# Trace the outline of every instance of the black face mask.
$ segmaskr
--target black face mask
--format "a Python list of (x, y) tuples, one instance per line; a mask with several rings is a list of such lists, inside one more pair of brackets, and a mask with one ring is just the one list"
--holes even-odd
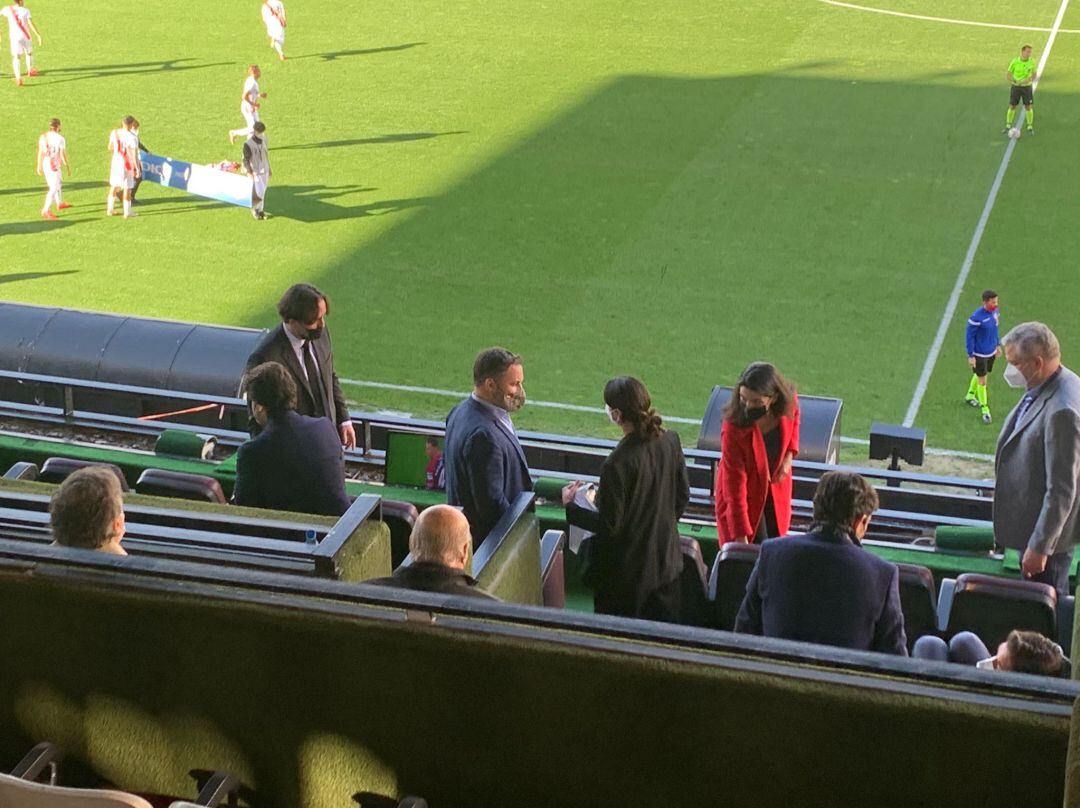
[(317, 341), (322, 335), (324, 331), (324, 326), (317, 326), (319, 327), (306, 329), (306, 339), (310, 341)]
[(744, 405), (743, 410), (748, 421), (756, 421), (764, 417), (767, 413), (767, 408), (763, 406), (753, 407), (748, 407)]

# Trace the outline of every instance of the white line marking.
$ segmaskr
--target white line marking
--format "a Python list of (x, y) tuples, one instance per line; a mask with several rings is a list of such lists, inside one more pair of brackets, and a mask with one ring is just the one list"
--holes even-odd
[[(993, 23), (915, 14), (842, 2), (838, 0), (820, 0), (818, 1), (832, 6), (873, 13), (890, 16), (924, 21), (998, 29), (1040, 32), (1053, 32), (1052, 28)], [(1079, 29), (1061, 29), (1057, 32), (1071, 34), (1080, 33)]]
[[(412, 393), (459, 399), (465, 398), (470, 393), (463, 391), (454, 391), (446, 389), (342, 378), (338, 381), (345, 385)], [(598, 407), (557, 402), (540, 401), (528, 399), (529, 406), (536, 406), (553, 409), (604, 415), (605, 409)], [(927, 453), (939, 456), (957, 457), (975, 460), (993, 460), (993, 455), (941, 449), (927, 449)], [(665, 421), (700, 426), (701, 419), (671, 416), (663, 416)], [(869, 446), (869, 440), (861, 438), (841, 437), (842, 442), (854, 445)]]
[[(965, 258), (942, 317), (903, 422), (904, 426), (912, 426), (918, 413), (944, 342), (950, 324), (955, 314), (963, 288), (973, 266), (973, 262), (1013, 153), (1018, 141), (1009, 139), (1007, 146), (967, 251)], [(1045, 47), (1038, 63), (1036, 80), (1032, 84), (1033, 92), (1037, 88), (1070, 0), (1062, 0)], [(1022, 130), (1025, 116), (1025, 109), (1021, 107), (1014, 125)]]

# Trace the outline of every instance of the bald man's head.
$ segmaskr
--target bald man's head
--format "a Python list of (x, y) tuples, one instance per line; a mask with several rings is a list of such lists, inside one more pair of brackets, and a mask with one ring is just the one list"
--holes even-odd
[(411, 534), (409, 542), (409, 550), (415, 562), (435, 562), (457, 569), (464, 569), (471, 544), (471, 539), (468, 521), (461, 511), (448, 505), (437, 505), (424, 510), (419, 516)]

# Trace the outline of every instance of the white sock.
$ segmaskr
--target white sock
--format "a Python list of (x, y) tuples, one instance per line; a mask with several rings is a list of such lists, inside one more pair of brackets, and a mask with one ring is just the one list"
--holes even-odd
[(25, 55), (26, 65), (28, 75), (32, 69), (32, 54), (28, 51)]
[(50, 209), (54, 202), (58, 202), (54, 191), (50, 189), (46, 194), (44, 206), (42, 210), (42, 214), (47, 213)]
[(110, 215), (114, 212), (115, 206), (115, 196), (112, 189), (110, 188), (107, 199), (107, 211)]
[(130, 216), (131, 208), (131, 202), (129, 196), (125, 194), (123, 201), (123, 212), (125, 217)]
[(282, 44), (275, 40), (273, 42), (273, 47), (279, 56), (283, 56)]
[(19, 58), (17, 56), (12, 58), (13, 70), (16, 81), (21, 80), (21, 67)]

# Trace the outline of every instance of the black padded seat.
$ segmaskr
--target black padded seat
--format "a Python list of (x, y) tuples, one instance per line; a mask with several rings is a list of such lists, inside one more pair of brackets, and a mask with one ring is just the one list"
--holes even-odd
[(710, 610), (707, 595), (707, 568), (704, 562), (699, 543), (693, 538), (680, 535), (680, 547), (683, 559), (683, 565), (681, 574), (682, 622), (687, 625), (704, 626), (710, 623)]
[(733, 630), (737, 615), (745, 595), (747, 582), (760, 554), (760, 545), (729, 542), (721, 546), (711, 570), (708, 587), (709, 598), (713, 601), (714, 622), (716, 627), (728, 631)]
[(123, 472), (120, 467), (114, 464), (62, 457), (52, 457), (47, 459), (41, 468), (37, 481), (47, 483), (60, 483), (77, 470), (89, 467), (101, 467), (111, 470), (116, 476), (121, 486), (121, 490), (125, 492), (129, 491), (129, 487)]
[(934, 580), (931, 570), (923, 566), (910, 564), (898, 563), (900, 596), (909, 653), (918, 637), (938, 633), (937, 595)]
[(419, 512), (415, 506), (408, 502), (383, 499), (381, 504), (382, 520), (389, 527), (391, 539), (392, 567), (396, 569), (409, 553), (409, 538), (416, 521), (419, 516)]
[(220, 484), (215, 478), (207, 476), (152, 468), (144, 471), (136, 482), (135, 491), (142, 494), (208, 502), (218, 504), (226, 504), (226, 499)]
[(14, 464), (4, 473), (3, 478), (13, 480), (23, 480), (32, 481), (37, 480), (40, 472), (39, 467), (34, 463), (25, 461), (21, 461)]
[(947, 620), (946, 636), (951, 637), (961, 631), (971, 631), (981, 638), (993, 654), (1013, 629), (1035, 631), (1055, 641), (1057, 637), (1057, 593), (1054, 587), (1048, 584), (969, 573), (957, 577)]

